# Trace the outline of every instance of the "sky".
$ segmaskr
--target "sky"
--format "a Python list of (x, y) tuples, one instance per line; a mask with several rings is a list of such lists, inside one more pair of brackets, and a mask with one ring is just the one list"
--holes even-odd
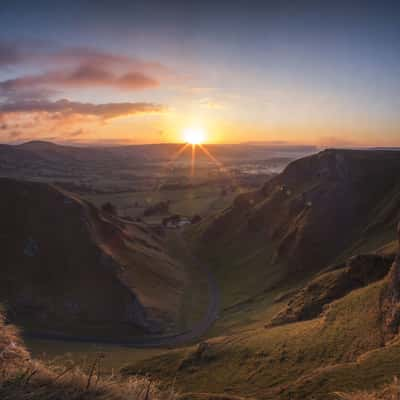
[(35, 1), (1, 0), (0, 5), (0, 143), (17, 143), (29, 140), (50, 140), (62, 143), (93, 144), (120, 144), (181, 142), (186, 128), (202, 129), (209, 143), (236, 143), (254, 141), (270, 143), (309, 144), (331, 147), (358, 146), (400, 146), (400, 1), (373, 1), (275, 0), (197, 1), (71, 0)]

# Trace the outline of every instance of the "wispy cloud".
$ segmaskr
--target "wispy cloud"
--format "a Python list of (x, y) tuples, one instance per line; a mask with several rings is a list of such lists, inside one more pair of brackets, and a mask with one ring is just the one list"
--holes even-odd
[(18, 139), (25, 136), (34, 137), (46, 134), (51, 134), (57, 137), (81, 137), (96, 127), (102, 127), (111, 119), (137, 115), (162, 113), (166, 110), (166, 106), (150, 102), (118, 102), (90, 103), (63, 99), (69, 89), (86, 89), (104, 87), (115, 91), (116, 95), (122, 91), (135, 91), (159, 87), (163, 79), (167, 79), (172, 73), (168, 68), (157, 62), (142, 60), (138, 58), (101, 51), (93, 48), (60, 47), (50, 43), (5, 42), (0, 40), (0, 71), (10, 79), (0, 80), (0, 128), (1, 136), (6, 136), (10, 139)]
[(51, 94), (52, 90), (74, 87), (96, 87), (101, 86), (129, 90), (137, 90), (156, 87), (160, 84), (157, 80), (140, 72), (129, 72), (118, 75), (105, 69), (90, 65), (83, 65), (71, 71), (52, 71), (34, 75), (29, 75), (0, 82), (0, 94), (9, 97), (16, 97), (20, 94), (27, 93), (28, 89), (31, 94), (34, 89), (39, 93), (47, 95)]
[(73, 88), (107, 87), (112, 89), (133, 91), (154, 88), (159, 86), (162, 80), (172, 76), (173, 72), (160, 63), (106, 52), (91, 48), (53, 48), (49, 45), (29, 46), (25, 43), (9, 42), (0, 41), (0, 69), (6, 68), (7, 72), (14, 67), (26, 67), (26, 71), (39, 69), (41, 73), (20, 73), (10, 79), (0, 81), (0, 96), (11, 98), (27, 97), (31, 99), (37, 97), (48, 97), (65, 89)]
[(174, 73), (168, 67), (156, 61), (145, 60), (132, 56), (128, 56), (100, 50), (92, 47), (60, 47), (52, 42), (22, 41), (5, 41), (0, 39), (0, 66), (11, 65), (48, 65), (69, 66), (73, 65), (88, 64), (104, 67), (120, 67), (135, 70), (143, 71), (145, 70), (155, 74), (166, 75)]
[(200, 104), (202, 108), (203, 106), (204, 108), (217, 110), (225, 108), (223, 107), (225, 106), (221, 103), (213, 100), (214, 99), (208, 98), (204, 98), (200, 100)]
[(3, 42), (0, 41), (0, 67), (2, 67), (10, 65), (15, 65), (21, 62), (22, 62), (23, 58), (20, 53), (17, 45), (13, 43)]
[(149, 103), (128, 103), (109, 103), (99, 104), (75, 102), (65, 99), (55, 101), (49, 101), (45, 100), (12, 102), (8, 103), (4, 103), (0, 105), (0, 115), (20, 113), (37, 113), (58, 114), (64, 116), (76, 114), (78, 115), (100, 117), (98, 118), (107, 119), (130, 115), (147, 113), (158, 113), (165, 111), (165, 107), (161, 105)]

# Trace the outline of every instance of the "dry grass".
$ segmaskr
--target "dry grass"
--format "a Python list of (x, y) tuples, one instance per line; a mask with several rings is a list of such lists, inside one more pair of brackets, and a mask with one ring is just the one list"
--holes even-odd
[(22, 369), (16, 369), (4, 373), (0, 381), (0, 399), (5, 400), (48, 400), (52, 399), (63, 400), (138, 400), (172, 400), (176, 396), (173, 387), (169, 390), (160, 391), (156, 382), (144, 377), (135, 377), (125, 380), (113, 375), (102, 376), (90, 370), (85, 372), (81, 367), (74, 365), (61, 369), (54, 367), (49, 367), (37, 362), (32, 362)]
[(19, 337), (18, 331), (13, 325), (6, 325), (2, 308), (0, 304), (0, 374), (4, 374), (5, 371), (22, 367), (26, 363), (30, 361), (30, 358), (28, 353), (23, 346)]
[(369, 392), (365, 391), (350, 393), (336, 393), (338, 399), (343, 400), (400, 400), (400, 382), (396, 376), (392, 384), (386, 386), (380, 391)]
[(165, 390), (161, 391), (157, 382), (146, 377), (139, 377), (135, 376), (128, 379), (123, 379), (118, 375), (106, 375), (102, 373), (102, 365), (103, 355), (99, 354), (93, 359), (85, 364), (78, 364), (71, 361), (65, 363), (61, 366), (52, 362), (44, 362), (32, 360), (19, 337), (18, 332), (14, 327), (5, 323), (2, 313), (0, 309), (0, 400), (118, 400), (172, 400), (177, 397), (173, 384)]

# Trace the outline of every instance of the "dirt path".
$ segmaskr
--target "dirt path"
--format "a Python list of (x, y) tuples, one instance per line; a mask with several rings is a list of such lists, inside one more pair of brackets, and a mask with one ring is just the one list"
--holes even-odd
[[(54, 333), (34, 333), (24, 335), (29, 338), (44, 340), (56, 340), (70, 342), (76, 342), (98, 344), (104, 344), (126, 346), (140, 348), (175, 347), (190, 343), (202, 337), (212, 325), (218, 316), (220, 301), (218, 286), (216, 281), (212, 273), (209, 268), (191, 255), (191, 263), (197, 268), (201, 269), (207, 277), (208, 297), (208, 305), (204, 315), (191, 329), (172, 335), (160, 335), (148, 336), (141, 338), (137, 338), (130, 340), (110, 340), (87, 336), (77, 336)], [(182, 248), (188, 249), (181, 234), (178, 232), (177, 237)]]

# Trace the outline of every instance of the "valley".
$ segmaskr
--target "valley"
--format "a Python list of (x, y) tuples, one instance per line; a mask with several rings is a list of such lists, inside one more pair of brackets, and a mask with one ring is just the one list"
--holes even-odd
[[(6, 306), (7, 320), (20, 327), (27, 347), (35, 358), (47, 361), (56, 358), (62, 365), (102, 355), (103, 374), (119, 371), (122, 377), (146, 376), (157, 380), (164, 389), (173, 381), (184, 398), (318, 399), (337, 398), (334, 393), (374, 389), (390, 383), (400, 372), (398, 261), (397, 224), (400, 219), (400, 155), (396, 150), (327, 150), (291, 160), (282, 157), (282, 148), (271, 159), (250, 161), (225, 148), (223, 168), (200, 162), (194, 176), (184, 159), (181, 166), (165, 173), (165, 161), (139, 160), (114, 188), (109, 186), (115, 169), (107, 171), (108, 158), (115, 150), (74, 150), (34, 144), (30, 162), (36, 165), (38, 156), (49, 173), (37, 175), (31, 165), (25, 169), (16, 168), (18, 161), (14, 150), (1, 152), (0, 165), (14, 165), (14, 169), (0, 168), (2, 196), (0, 201), (3, 266), (1, 270), (0, 302)], [(76, 164), (81, 151), (87, 152), (85, 183), (67, 174), (65, 165)], [(167, 227), (164, 220), (178, 215), (190, 221), (180, 227)], [(118, 159), (127, 152), (131, 156), (136, 149), (118, 149)], [(257, 172), (243, 178), (250, 167)], [(56, 165), (63, 165), (62, 171), (55, 172)], [(137, 176), (144, 173), (143, 186)], [(104, 173), (104, 182), (96, 179)], [(136, 189), (124, 191), (130, 185)]]

